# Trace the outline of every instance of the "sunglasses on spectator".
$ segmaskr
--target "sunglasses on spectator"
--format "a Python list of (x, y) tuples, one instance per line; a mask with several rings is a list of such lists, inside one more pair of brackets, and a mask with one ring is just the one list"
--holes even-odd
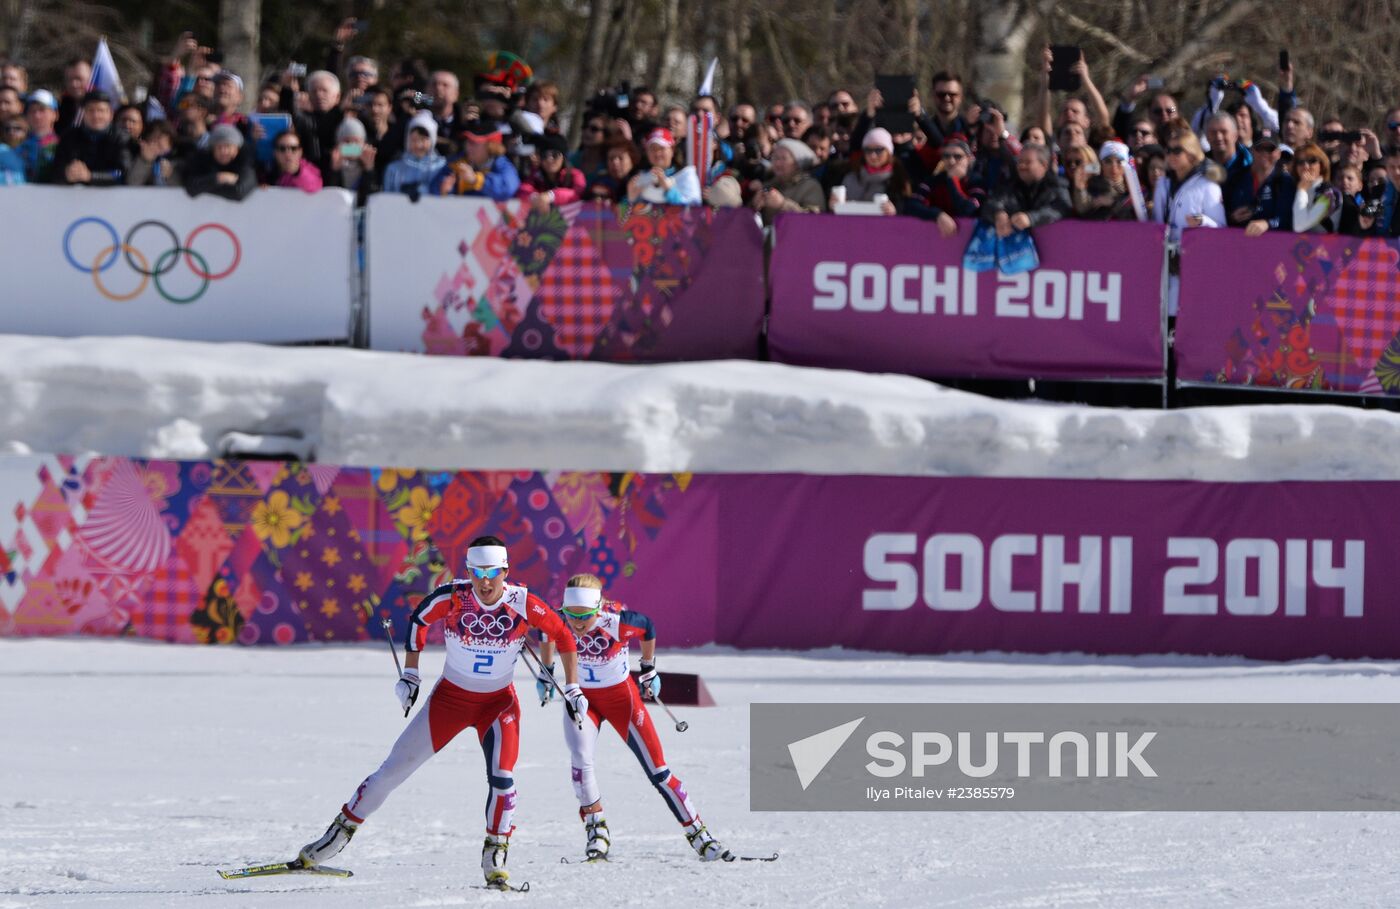
[(352, 78), (366, 78), (372, 80), (377, 79), (377, 72), (366, 70), (355, 70), (350, 73)]
[(1167, 108), (1161, 107), (1152, 107), (1152, 112), (1160, 116), (1173, 116), (1177, 113), (1177, 109), (1174, 107)]
[(865, 155), (869, 156), (883, 154), (888, 154), (890, 151), (882, 146), (873, 146), (871, 147), (863, 147), (862, 150)]
[(275, 147), (276, 151), (285, 152), (300, 151), (302, 147), (298, 144), (280, 144)]
[(1400, 121), (1387, 121), (1386, 125), (1389, 130), (1400, 130)]
[(1321, 169), (1322, 163), (1318, 160), (1314, 158), (1302, 158), (1297, 161), (1296, 166), (1300, 169), (1304, 167), (1316, 167)]
[(741, 115), (730, 115), (731, 122), (747, 125), (751, 123), (751, 119)]
[(554, 159), (558, 158), (562, 159), (565, 155), (563, 153), (557, 150), (549, 150), (542, 153), (541, 157), (544, 159)]
[(935, 97), (943, 99), (957, 99), (961, 94), (961, 92), (953, 91), (935, 91), (934, 93)]
[(471, 566), (470, 571), (473, 576), (478, 579), (493, 579), (501, 575), (506, 569), (502, 567), (482, 568)]
[(805, 118), (799, 115), (794, 116), (786, 116), (782, 118), (783, 122), (790, 123), (798, 123), (803, 122)]

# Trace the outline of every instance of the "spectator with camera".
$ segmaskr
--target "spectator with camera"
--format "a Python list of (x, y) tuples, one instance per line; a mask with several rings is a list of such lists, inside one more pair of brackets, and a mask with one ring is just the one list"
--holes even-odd
[(276, 136), (273, 143), (274, 157), (272, 164), (264, 176), (264, 183), (275, 187), (299, 189), (308, 193), (319, 192), (323, 186), (323, 175), (314, 163), (305, 159), (304, 148), (301, 138), (295, 130), (285, 130)]
[(112, 186), (121, 184), (128, 164), (128, 149), (113, 127), (113, 111), (111, 99), (105, 92), (95, 90), (87, 93), (82, 100), (82, 123), (65, 131), (57, 146), (54, 162), (55, 182), (70, 185)]
[(1079, 220), (1104, 221), (1118, 219), (1123, 220), (1123, 203), (1127, 196), (1126, 192), (1118, 192), (1104, 175), (1101, 161), (1092, 148), (1086, 145), (1075, 145), (1065, 152), (1064, 163), (1073, 217)]
[(405, 153), (387, 165), (383, 180), (383, 188), (385, 192), (406, 194), (416, 200), (420, 195), (432, 194), (432, 179), (440, 172), (447, 162), (436, 150), (436, 120), (429, 111), (421, 111), (408, 122)]
[(567, 139), (556, 133), (547, 133), (534, 141), (540, 163), (522, 183), (517, 193), (518, 197), (529, 202), (533, 211), (543, 213), (551, 208), (582, 201), (586, 188), (585, 176), (568, 164), (567, 157)]
[[(1069, 123), (1079, 124), (1083, 131), (1083, 143), (1101, 143), (1108, 138), (1111, 118), (1106, 103), (1092, 79), (1088, 64), (1081, 49), (1078, 58), (1070, 67), (1070, 73), (1078, 78), (1084, 98), (1070, 96), (1062, 100), (1058, 117), (1054, 123), (1054, 130), (1057, 134)], [(1039, 125), (1048, 133), (1052, 128), (1050, 83), (1054, 59), (1053, 48), (1047, 44), (1042, 51), (1042, 63), (1039, 82)], [(1071, 145), (1064, 145), (1061, 149), (1068, 149)]]
[(1015, 143), (1006, 127), (1004, 113), (989, 101), (982, 103), (977, 119), (976, 142), (972, 143), (975, 154), (970, 180), (973, 186), (985, 196), (991, 196), (999, 191), (1012, 180), (1018, 165), (1020, 147)]
[(452, 157), (458, 150), (453, 140), (468, 119), (468, 110), (460, 101), (460, 81), (454, 72), (446, 70), (438, 70), (431, 73), (429, 84), (431, 109), (437, 124), (437, 153), (446, 158)]
[(1383, 152), (1383, 160), (1387, 179), (1378, 192), (1381, 201), (1379, 218), (1372, 228), (1370, 235), (1388, 237), (1400, 236), (1400, 207), (1397, 203), (1400, 202), (1400, 143), (1393, 143), (1386, 146)]
[(346, 117), (338, 128), (330, 158), (331, 170), (322, 172), (324, 185), (344, 188), (356, 193), (356, 205), (364, 205), (369, 195), (379, 190), (378, 175), (374, 167), (377, 157), (376, 149), (367, 143), (367, 132), (363, 122), (351, 117)]
[(185, 168), (183, 182), (186, 192), (191, 196), (214, 194), (233, 201), (240, 201), (258, 187), (251, 152), (246, 146), (243, 134), (231, 124), (221, 124), (210, 131), (209, 149), (198, 152)]
[(1381, 210), (1382, 202), (1381, 193), (1371, 194), (1367, 192), (1362, 169), (1352, 164), (1344, 164), (1334, 172), (1334, 182), (1341, 195), (1342, 207), (1337, 232), (1349, 236), (1365, 236), (1370, 233)]
[(460, 136), (464, 149), (462, 154), (448, 161), (434, 178), (434, 191), (436, 195), (485, 197), (500, 202), (513, 198), (520, 187), (519, 175), (507, 156), (502, 133), (487, 121), (476, 120), (465, 124)]

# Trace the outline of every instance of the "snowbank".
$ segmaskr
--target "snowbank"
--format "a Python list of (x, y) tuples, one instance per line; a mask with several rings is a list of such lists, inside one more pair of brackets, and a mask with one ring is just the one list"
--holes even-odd
[(1330, 406), (1283, 405), (1158, 412), (991, 400), (912, 378), (745, 362), (634, 366), (425, 357), (332, 348), (283, 348), (241, 344), (202, 344), (131, 338), (58, 339), (0, 335), (0, 453), (75, 452), (185, 459), (218, 457), (228, 434), (294, 436), (271, 447), (308, 449), (322, 462), (367, 466), (737, 472), (1250, 480), (1309, 479), (1388, 479), (1400, 476), (1400, 415)]

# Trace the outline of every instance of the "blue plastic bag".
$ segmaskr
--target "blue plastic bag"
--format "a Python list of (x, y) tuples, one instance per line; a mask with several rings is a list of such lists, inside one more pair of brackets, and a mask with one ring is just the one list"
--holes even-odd
[(997, 267), (997, 249), (998, 243), (994, 226), (979, 222), (975, 227), (964, 253), (963, 268), (969, 271), (978, 272), (990, 271)]
[(1029, 230), (1016, 230), (1006, 237), (996, 239), (996, 262), (998, 270), (1005, 274), (1015, 274), (1032, 271), (1039, 266), (1038, 252), (1032, 236)]

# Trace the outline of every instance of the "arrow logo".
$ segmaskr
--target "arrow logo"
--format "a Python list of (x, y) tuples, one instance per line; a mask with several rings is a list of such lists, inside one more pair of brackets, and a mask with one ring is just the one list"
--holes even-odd
[(787, 748), (795, 766), (802, 789), (805, 791), (850, 737), (866, 717), (863, 717), (788, 744)]

